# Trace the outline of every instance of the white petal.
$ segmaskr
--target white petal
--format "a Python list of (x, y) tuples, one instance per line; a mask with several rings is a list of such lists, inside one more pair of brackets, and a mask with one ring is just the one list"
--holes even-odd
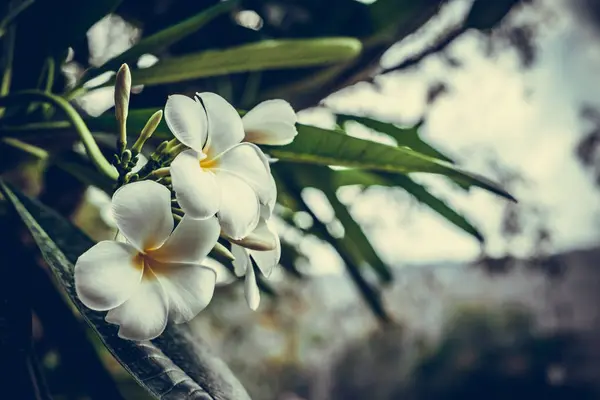
[(178, 155), (171, 163), (170, 171), (172, 180), (173, 188), (176, 194), (178, 202), (187, 215), (193, 218), (200, 219), (208, 218), (216, 214), (219, 208), (219, 193), (215, 179), (214, 174), (201, 168), (199, 162), (199, 154), (193, 150), (186, 150)]
[(240, 277), (245, 275), (247, 269), (251, 266), (251, 262), (248, 253), (246, 249), (236, 244), (232, 244), (231, 251), (235, 258), (232, 262), (234, 268), (234, 272), (236, 276)]
[(138, 252), (134, 247), (128, 244), (110, 241), (103, 241), (98, 243), (79, 257), (76, 263), (74, 271), (75, 287), (78, 296), (82, 303), (92, 310), (101, 311), (109, 310), (122, 304), (133, 295), (142, 278), (143, 266), (135, 264), (135, 258)]
[(276, 194), (275, 184), (268, 167), (268, 163), (265, 163), (261, 157), (262, 151), (255, 145), (248, 143), (244, 143), (236, 146), (223, 153), (219, 158), (214, 172), (225, 171), (234, 175), (242, 179), (254, 189), (258, 196), (261, 203), (268, 204), (274, 200), (273, 198)]
[(268, 100), (259, 104), (251, 110), (242, 118), (245, 134), (245, 140), (256, 144), (273, 145), (283, 145), (291, 143), (297, 134), (297, 130), (295, 124), (298, 118), (290, 104), (283, 100)]
[(264, 219), (261, 218), (256, 228), (248, 235), (241, 240), (229, 239), (230, 241), (243, 247), (249, 249), (261, 251), (275, 250), (278, 238), (268, 227)]
[(171, 95), (167, 100), (165, 108), (165, 120), (169, 128), (173, 134), (180, 142), (197, 151), (201, 152), (207, 138), (207, 134), (208, 120), (204, 108), (194, 100), (184, 95)]
[(172, 263), (199, 263), (205, 258), (216, 243), (220, 233), (220, 227), (216, 217), (211, 217), (203, 220), (193, 219), (186, 215), (177, 226), (165, 244), (155, 251), (148, 253), (152, 258), (161, 262)]
[(223, 233), (234, 239), (240, 239), (246, 236), (253, 231), (259, 221), (260, 207), (257, 195), (251, 187), (241, 179), (231, 174), (224, 172), (220, 172), (215, 175), (221, 196), (221, 202), (219, 211), (217, 215), (219, 219)]
[(275, 242), (275, 247), (273, 250), (265, 251), (249, 250), (250, 255), (254, 260), (261, 271), (268, 278), (272, 272), (273, 268), (278, 264), (281, 256), (281, 247), (280, 240), (278, 235), (275, 231), (270, 224), (266, 223), (267, 230), (272, 234)]
[(124, 303), (118, 307), (113, 309), (107, 313), (105, 320), (110, 323), (120, 325), (118, 334), (121, 338), (140, 341), (153, 339), (159, 336), (164, 330), (166, 326), (168, 318), (168, 301), (163, 288), (157, 278), (150, 270), (146, 269), (145, 275), (133, 296)]
[(208, 119), (208, 141), (205, 147), (204, 152), (208, 154), (210, 158), (214, 158), (228, 149), (241, 142), (244, 137), (244, 128), (240, 117), (236, 109), (223, 98), (215, 93), (206, 92), (202, 93), (196, 93), (203, 103)]
[(252, 310), (256, 310), (258, 308), (260, 301), (260, 294), (259, 289), (256, 282), (256, 278), (254, 270), (251, 265), (247, 270), (244, 284), (245, 294), (246, 300), (248, 305)]
[(160, 184), (152, 181), (140, 181), (125, 185), (115, 192), (112, 199), (112, 210), (118, 228), (131, 244), (141, 251), (158, 247), (162, 245), (172, 231), (174, 223), (171, 211), (171, 202), (170, 191)]
[(175, 323), (183, 323), (191, 320), (208, 305), (213, 295), (216, 282), (216, 272), (210, 268), (199, 265), (200, 264), (176, 264), (162, 265), (157, 272), (158, 278), (165, 290), (168, 299), (170, 316)]

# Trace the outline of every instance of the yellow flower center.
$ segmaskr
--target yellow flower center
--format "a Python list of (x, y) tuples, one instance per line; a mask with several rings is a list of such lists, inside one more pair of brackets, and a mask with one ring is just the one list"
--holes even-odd
[(203, 169), (211, 169), (216, 167), (218, 163), (218, 161), (207, 157), (207, 158), (204, 159), (200, 161), (200, 167)]

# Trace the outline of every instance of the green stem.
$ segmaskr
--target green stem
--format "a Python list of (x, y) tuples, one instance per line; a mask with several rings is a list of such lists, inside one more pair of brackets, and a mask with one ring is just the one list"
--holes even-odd
[(27, 124), (10, 126), (0, 126), (0, 137), (8, 135), (17, 133), (47, 130), (53, 131), (69, 129), (72, 125), (66, 121), (49, 121), (47, 122), (36, 122)]
[(25, 0), (10, 10), (4, 19), (0, 23), (0, 39), (6, 31), (6, 28), (27, 8), (34, 3), (34, 0)]
[(46, 159), (48, 157), (48, 153), (43, 149), (34, 145), (26, 143), (14, 138), (7, 138), (0, 139), (4, 143), (19, 150), (34, 156), (34, 157), (42, 159)]
[(35, 90), (26, 90), (9, 95), (0, 97), (0, 106), (13, 103), (32, 102), (42, 102), (51, 104), (62, 111), (69, 120), (79, 135), (88, 155), (98, 170), (115, 181), (118, 177), (117, 171), (105, 158), (84, 121), (76, 110), (64, 99), (55, 95)]
[[(15, 28), (16, 27), (12, 26), (8, 28), (6, 40), (4, 47), (4, 51), (5, 57), (2, 64), (3, 72), (2, 79), (0, 82), (0, 96), (6, 96), (9, 92), (12, 79), (12, 71), (14, 54), (15, 40)], [(0, 108), (0, 119), (4, 114), (6, 108)]]

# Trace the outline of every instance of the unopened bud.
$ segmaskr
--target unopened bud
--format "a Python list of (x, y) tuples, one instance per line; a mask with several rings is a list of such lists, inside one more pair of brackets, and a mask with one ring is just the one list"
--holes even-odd
[(131, 87), (131, 74), (128, 65), (124, 63), (118, 71), (116, 76), (114, 100), (115, 100), (115, 115), (119, 125), (119, 134), (118, 149), (122, 152), (126, 145), (126, 123), (128, 111)]
[(209, 254), (215, 258), (219, 258), (220, 257), (225, 259), (231, 261), (235, 260), (235, 256), (223, 245), (221, 243), (217, 242)]
[(265, 220), (261, 219), (255, 229), (247, 236), (241, 239), (235, 239), (228, 237), (221, 232), (221, 236), (225, 238), (232, 243), (236, 244), (249, 249), (260, 251), (266, 251), (273, 250), (277, 247), (278, 239), (275, 233), (270, 230)]
[(127, 64), (123, 64), (118, 71), (116, 77), (114, 98), (115, 100), (115, 111), (117, 120), (122, 121), (127, 120), (127, 118), (131, 87), (131, 73)]
[(121, 164), (123, 168), (126, 168), (128, 165), (131, 159), (132, 155), (131, 151), (127, 149), (128, 150), (124, 150), (121, 157)]
[(146, 123), (140, 134), (138, 138), (132, 147), (132, 150), (134, 154), (140, 153), (143, 145), (152, 135), (155, 131), (162, 119), (163, 111), (159, 110), (152, 115)]

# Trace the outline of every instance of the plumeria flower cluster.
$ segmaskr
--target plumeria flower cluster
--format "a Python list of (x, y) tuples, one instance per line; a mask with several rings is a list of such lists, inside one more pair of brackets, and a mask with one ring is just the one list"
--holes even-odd
[[(256, 144), (284, 145), (292, 142), (297, 133), (295, 111), (283, 100), (266, 100), (241, 117), (232, 105), (215, 93), (199, 93), (193, 98), (182, 95), (173, 95), (168, 98), (164, 110), (164, 118), (175, 139), (162, 143), (150, 157), (147, 164), (134, 172), (133, 168), (142, 147), (160, 123), (163, 114), (160, 110), (152, 116), (131, 149), (127, 149), (125, 127), (131, 81), (126, 65), (118, 71), (115, 92), (116, 117), (121, 131), (116, 158), (116, 165), (119, 172), (118, 188), (112, 199), (112, 209), (119, 233), (114, 241), (101, 241), (79, 257), (75, 267), (75, 286), (79, 299), (90, 309), (107, 312), (106, 321), (119, 326), (118, 336), (133, 340), (149, 340), (161, 335), (169, 321), (176, 324), (188, 322), (207, 306), (212, 298), (216, 282), (216, 271), (203, 264), (211, 251), (221, 252), (232, 259), (234, 273), (240, 277), (245, 276), (245, 296), (250, 309), (256, 309), (260, 301), (254, 264), (266, 278), (278, 263), (281, 252), (279, 238), (270, 221), (277, 196), (276, 185), (270, 170), (270, 160)], [(223, 246), (224, 240), (230, 243), (230, 250)]]

